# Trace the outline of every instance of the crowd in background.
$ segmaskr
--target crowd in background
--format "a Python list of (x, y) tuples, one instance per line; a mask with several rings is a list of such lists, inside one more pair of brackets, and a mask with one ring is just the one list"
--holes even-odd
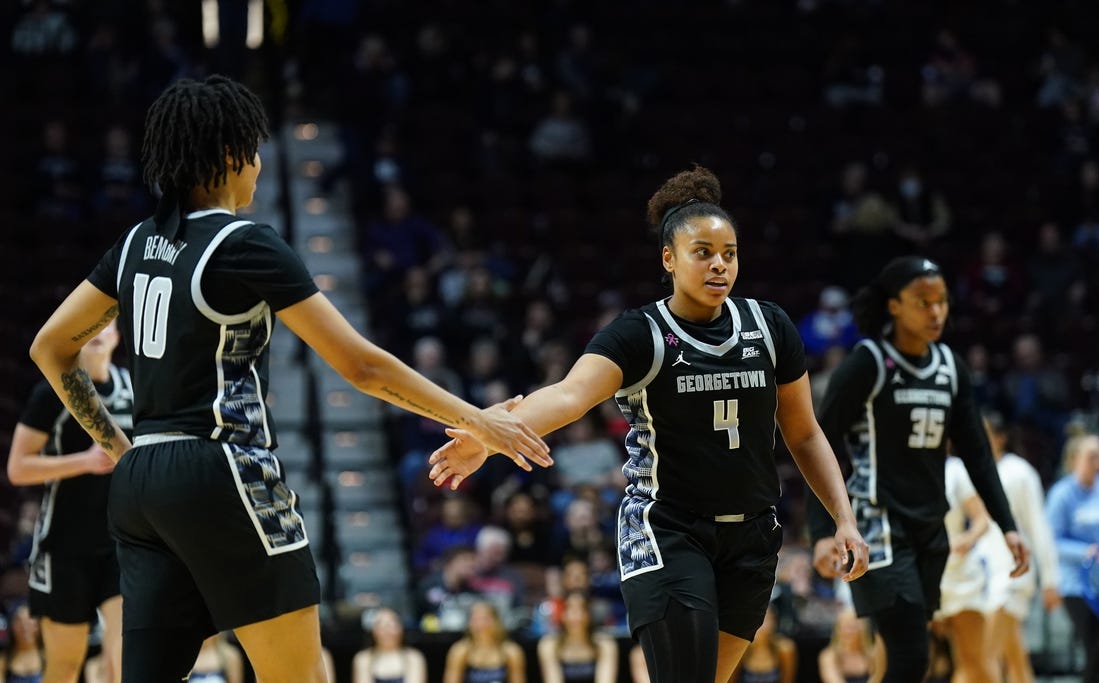
[[(601, 3), (310, 1), (266, 3), (271, 28), (264, 48), (252, 52), (233, 42), (231, 20), (217, 49), (203, 48), (197, 4), (31, 0), (1, 9), (5, 151), (0, 214), (7, 226), (0, 249), (0, 287), (11, 310), (3, 321), (0, 413), (12, 426), (34, 375), (25, 351), (42, 318), (118, 235), (152, 208), (139, 167), (140, 113), (167, 82), (217, 70), (243, 78), (265, 95), (276, 119), (319, 118), (338, 123), (344, 161), (316, 178), (320, 197), (348, 183), (374, 337), (429, 378), (482, 406), (559, 380), (594, 332), (624, 309), (661, 296), (657, 240), (643, 230), (643, 200), (662, 177), (697, 160), (719, 172), (741, 237), (741, 275), (733, 293), (775, 300), (793, 316), (805, 341), (815, 395), (855, 340), (848, 299), (892, 255), (921, 252), (941, 262), (948, 276), (953, 316), (945, 340), (965, 355), (983, 407), (1005, 415), (1014, 450), (1036, 467), (1047, 487), (1062, 475), (1061, 451), (1068, 435), (1099, 428), (1099, 362), (1094, 351), (1099, 288), (1099, 18), (1087, 3), (977, 3), (936, 16), (923, 3), (840, 0)], [(625, 628), (613, 543), (613, 511), (621, 493), (624, 420), (610, 402), (553, 437), (555, 468), (526, 474), (501, 458), (451, 494), (430, 486), (425, 457), (445, 440), (440, 425), (407, 413), (391, 413), (385, 427), (409, 527), (418, 614), (402, 615), (407, 625), (429, 631), (465, 631), (471, 606), (488, 597), (507, 627), (535, 639), (558, 628), (572, 593), (586, 594), (593, 622), (621, 635)], [(777, 454), (786, 476), (781, 514), (787, 536), (775, 599), (778, 631), (827, 638), (836, 617), (831, 587), (814, 577), (804, 547), (800, 482), (787, 455)], [(14, 568), (26, 559), (37, 495), (5, 486), (0, 496), (1, 563)], [(0, 595), (17, 596), (13, 578), (0, 585)]]

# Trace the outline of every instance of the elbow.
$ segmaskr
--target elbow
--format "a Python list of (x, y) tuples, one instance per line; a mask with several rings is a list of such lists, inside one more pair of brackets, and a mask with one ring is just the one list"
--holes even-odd
[(11, 484), (15, 486), (26, 486), (32, 483), (27, 477), (25, 472), (18, 458), (9, 457), (6, 470), (8, 479)]

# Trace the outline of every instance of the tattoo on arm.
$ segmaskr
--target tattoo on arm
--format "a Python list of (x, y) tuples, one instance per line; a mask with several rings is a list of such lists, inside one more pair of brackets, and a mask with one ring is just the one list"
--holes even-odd
[(398, 391), (386, 386), (382, 386), (381, 391), (390, 397), (394, 403), (414, 410), (441, 423), (456, 427), (464, 426), (469, 424), (468, 418), (460, 416), (455, 418), (441, 414), (426, 407), (405, 396)]
[(114, 451), (113, 441), (116, 431), (110, 416), (102, 402), (88, 373), (82, 367), (69, 372), (62, 373), (61, 378), (63, 389), (72, 413), (88, 433), (107, 451)]
[(82, 331), (70, 339), (74, 342), (78, 342), (85, 338), (94, 334), (116, 317), (118, 313), (118, 305), (114, 304), (105, 311), (99, 320), (90, 327)]

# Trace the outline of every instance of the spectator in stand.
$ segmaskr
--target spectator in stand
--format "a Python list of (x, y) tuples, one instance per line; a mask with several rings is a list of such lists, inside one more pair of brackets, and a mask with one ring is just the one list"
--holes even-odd
[(885, 73), (881, 66), (868, 59), (865, 48), (853, 34), (847, 34), (837, 40), (825, 64), (825, 82), (824, 98), (830, 107), (840, 109), (853, 105), (880, 106), (883, 100)]
[(487, 599), (491, 599), (501, 610), (504, 624), (514, 624), (518, 615), (513, 610), (519, 606), (524, 597), (525, 583), (521, 575), (509, 565), (508, 560), (512, 545), (512, 539), (506, 530), (493, 526), (485, 526), (478, 533), (475, 540), (476, 573), (470, 583), (474, 590)]
[(447, 549), (457, 545), (464, 545), (472, 547), (482, 526), (475, 518), (474, 507), (471, 501), (463, 493), (455, 493), (443, 498), (439, 522), (428, 529), (418, 546), (415, 556), (415, 568), (421, 572), (432, 567), (436, 560), (444, 557)]
[(828, 384), (835, 370), (846, 356), (848, 352), (847, 347), (841, 346), (832, 346), (826, 349), (821, 359), (819, 369), (810, 375), (810, 385), (813, 404), (818, 408), (826, 392)]
[(1087, 120), (1081, 101), (1074, 99), (1068, 99), (1059, 108), (1060, 120), (1057, 125), (1055, 145), (1051, 151), (1054, 171), (1059, 175), (1066, 177), (1076, 173), (1078, 168), (1094, 153), (1092, 124)]
[(852, 608), (843, 608), (836, 617), (829, 643), (818, 655), (818, 671), (821, 683), (877, 683), (881, 678), (881, 667), (876, 665), (872, 630), (867, 619), (860, 619)]
[(436, 293), (432, 277), (426, 268), (416, 265), (405, 272), (404, 285), (396, 296), (377, 301), (373, 306), (378, 312), (378, 333), (388, 348), (403, 349), (411, 348), (417, 339), (425, 337), (444, 337), (448, 328), (448, 312)]
[(509, 496), (504, 505), (502, 525), (510, 534), (513, 541), (508, 561), (515, 564), (532, 564), (545, 567), (549, 564), (549, 529), (545, 521), (543, 506), (527, 491), (518, 491)]
[(596, 62), (597, 58), (593, 49), (592, 30), (587, 24), (577, 23), (568, 28), (565, 46), (558, 52), (556, 60), (557, 78), (573, 94), (583, 101), (595, 95), (597, 85)]
[(466, 625), (466, 610), (479, 596), (472, 584), (477, 571), (477, 556), (472, 546), (456, 544), (448, 547), (443, 556), (441, 569), (426, 576), (419, 582), (417, 594), (420, 615), (424, 630), (462, 631)]
[(1037, 249), (1027, 257), (1029, 284), (1028, 310), (1043, 327), (1052, 330), (1063, 329), (1067, 319), (1073, 318), (1081, 312), (1087, 292), (1087, 284), (1084, 270), (1078, 255), (1063, 241), (1060, 228), (1056, 223), (1046, 222), (1039, 228)]
[(944, 28), (938, 31), (933, 48), (927, 62), (921, 70), (923, 81), (923, 101), (926, 106), (934, 107), (952, 103), (971, 101), (994, 108), (999, 106), (1001, 98), (1000, 85), (993, 80), (980, 77), (976, 60), (961, 44), (954, 31)]
[(472, 402), (478, 405), (489, 405), (488, 400), (489, 387), (492, 383), (502, 381), (506, 384), (499, 344), (491, 338), (482, 338), (474, 341), (470, 346), (468, 364), (464, 379), (464, 395)]
[(1023, 277), (1014, 260), (1009, 257), (1007, 243), (1001, 233), (993, 231), (986, 234), (982, 240), (978, 258), (966, 266), (958, 284), (959, 299), (965, 302), (966, 308), (987, 319), (1002, 317), (1003, 312), (1017, 306), (1024, 295)]
[(757, 631), (754, 640), (750, 643), (739, 664), (733, 678), (736, 683), (795, 683), (797, 667), (797, 647), (795, 642), (777, 631), (777, 618), (773, 605), (767, 610), (763, 623)]
[(204, 640), (188, 679), (189, 683), (244, 683), (244, 659), (239, 649), (229, 643), (224, 633), (219, 633)]
[(574, 113), (572, 97), (566, 91), (559, 91), (553, 95), (551, 112), (539, 121), (530, 136), (529, 147), (536, 161), (541, 165), (566, 164), (577, 164), (587, 162), (592, 152), (590, 135), (587, 125)]
[(445, 258), (445, 242), (441, 233), (431, 222), (413, 212), (409, 196), (403, 188), (391, 186), (384, 190), (384, 215), (382, 220), (371, 222), (367, 227), (363, 236), (364, 261), (367, 273), (366, 282), (367, 294), (371, 296), (381, 295), (390, 287), (402, 280), (407, 269), (417, 266), (425, 266), (430, 274), (435, 274)]
[(970, 371), (972, 383), (974, 399), (978, 406), (984, 409), (1000, 411), (1004, 409), (1003, 402), (1005, 398), (1001, 381), (996, 377), (990, 364), (989, 352), (985, 344), (977, 343), (970, 346), (966, 352), (966, 361)]
[(899, 175), (893, 201), (897, 207), (899, 219), (895, 229), (898, 236), (908, 243), (907, 251), (922, 252), (936, 240), (943, 237), (950, 231), (952, 219), (950, 209), (943, 194), (927, 184), (923, 176), (916, 166), (910, 165), (903, 168)]
[(1063, 373), (1046, 362), (1041, 341), (1035, 334), (1024, 334), (1016, 338), (1013, 349), (1013, 366), (1004, 376), (1004, 390), (1010, 402), (1008, 408), (1012, 422), (1035, 428), (1060, 447), (1065, 426), (1069, 418), (1070, 394), (1067, 380)]
[(840, 287), (828, 286), (820, 292), (817, 308), (802, 319), (797, 327), (808, 354), (819, 359), (830, 348), (836, 346), (846, 349), (851, 348), (860, 338), (851, 314), (847, 292)]
[(554, 528), (557, 533), (552, 545), (552, 554), (555, 564), (560, 564), (564, 558), (571, 556), (586, 557), (591, 550), (608, 542), (608, 538), (599, 525), (598, 505), (589, 498), (577, 497), (567, 504), (563, 518), (563, 525)]
[(571, 592), (565, 598), (560, 632), (542, 635), (538, 642), (537, 651), (543, 683), (613, 683), (617, 680), (618, 648), (615, 640), (599, 632), (594, 621), (588, 596), (582, 592)]
[(620, 449), (600, 430), (601, 424), (595, 409), (562, 430), (564, 438), (563, 442), (555, 448), (555, 471), (566, 498), (571, 498), (573, 487), (583, 484), (594, 486), (601, 490), (615, 486), (618, 482), (617, 474), (623, 465)]
[(851, 161), (843, 167), (838, 188), (829, 199), (827, 222), (827, 238), (838, 242), (840, 257), (839, 265), (844, 285), (856, 286), (872, 278), (875, 273), (874, 267), (865, 256), (869, 252), (887, 259), (900, 251), (894, 232), (898, 219), (896, 209), (878, 192), (871, 189), (868, 184), (868, 169), (864, 163)]
[(1037, 105), (1043, 108), (1058, 107), (1064, 104), (1066, 100), (1078, 97), (1082, 93), (1087, 54), (1058, 27), (1050, 27), (1046, 32), (1046, 47), (1039, 60), (1038, 69), (1041, 81), (1036, 98)]
[[(506, 327), (504, 315), (507, 293), (506, 281), (496, 278), (484, 265), (478, 265), (469, 271), (467, 284), (462, 298), (452, 312), (455, 327), (462, 331), (461, 338), (468, 339), (486, 338), (501, 339)], [(469, 350), (463, 346), (459, 351), (464, 354)]]
[(526, 683), (525, 656), (521, 647), (509, 638), (496, 608), (489, 602), (477, 601), (469, 609), (468, 629), (465, 636), (451, 647), (447, 655), (443, 683)]
[(7, 607), (10, 618), (10, 641), (5, 660), (0, 661), (3, 665), (1, 669), (7, 683), (41, 683), (44, 672), (45, 657), (43, 652), (38, 620), (31, 616), (29, 607), (25, 602), (17, 601)]
[(107, 214), (115, 215), (120, 214), (127, 219), (134, 215), (144, 215), (150, 208), (146, 193), (142, 185), (142, 175), (141, 170), (133, 154), (131, 133), (124, 125), (116, 124), (109, 127), (104, 137), (104, 147), (97, 174), (96, 188), (91, 201), (92, 212), (100, 215)]
[(64, 121), (55, 119), (45, 122), (42, 131), (42, 151), (34, 166), (35, 180), (34, 195), (35, 211), (39, 216), (74, 221), (81, 218), (83, 211), (83, 189), (80, 182), (81, 168), (75, 153), (71, 152), (69, 129)]
[[(372, 646), (359, 651), (352, 660), (352, 683), (427, 683), (427, 668), (425, 656), (418, 649), (404, 645), (403, 640), (404, 630), (400, 617), (393, 609), (383, 608), (374, 612), (369, 622), (372, 635)], [(335, 683), (335, 679), (330, 677), (330, 683)]]
[(1081, 680), (1087, 683), (1099, 682), (1099, 615), (1092, 611), (1085, 599), (1087, 589), (1082, 571), (1084, 564), (1099, 561), (1099, 487), (1096, 480), (1099, 473), (1099, 438), (1091, 433), (1072, 437), (1064, 447), (1064, 463), (1065, 475), (1050, 488), (1046, 503), (1046, 513), (1052, 527), (1059, 560), (1060, 593), (1074, 626), (1075, 638), (1085, 655), (1085, 667)]
[(11, 35), (11, 49), (14, 54), (23, 57), (52, 57), (70, 55), (77, 47), (79, 35), (70, 18), (60, 5), (50, 0), (33, 0), (28, 8), (16, 22)]

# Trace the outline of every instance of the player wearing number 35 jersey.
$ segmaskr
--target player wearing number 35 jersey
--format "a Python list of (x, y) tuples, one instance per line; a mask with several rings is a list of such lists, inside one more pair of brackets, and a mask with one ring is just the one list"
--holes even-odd
[[(976, 489), (1008, 540), (1019, 571), (1026, 568), (1026, 550), (1017, 534), (973, 397), (968, 373), (949, 346), (939, 343), (949, 308), (945, 283), (937, 264), (921, 257), (904, 257), (889, 263), (871, 285), (860, 290), (853, 301), (856, 324), (870, 338), (859, 343), (834, 373), (820, 409), (820, 423), (836, 452), (850, 456), (852, 471), (846, 484), (860, 531), (870, 546), (870, 571), (850, 587), (858, 615), (870, 617), (885, 642), (888, 664), (884, 681), (921, 681), (928, 662), (927, 622), (939, 604), (940, 582), (950, 549), (943, 519), (948, 508), (944, 480), (948, 440), (963, 460)], [(832, 524), (810, 497), (809, 518), (813, 539), (823, 539), (815, 549), (814, 565), (826, 576), (835, 572), (830, 543)]]
[[(671, 297), (626, 313), (597, 333), (564, 380), (535, 392), (513, 411), (539, 432), (551, 431), (577, 419), (600, 402), (613, 397), (631, 426), (626, 441), (626, 491), (618, 513), (618, 561), (631, 630), (640, 641), (653, 682), (704, 683), (727, 680), (763, 620), (772, 591), (782, 532), (774, 510), (780, 488), (773, 457), (777, 424), (797, 464), (838, 522), (833, 542), (839, 552), (854, 554), (849, 580), (864, 572), (866, 547), (856, 530), (835, 458), (813, 416), (801, 340), (786, 314), (775, 304), (729, 296), (738, 271), (737, 231), (720, 204), (720, 187), (712, 172), (698, 167), (669, 179), (649, 201), (649, 221), (660, 233), (663, 264), (674, 288)], [(432, 455), (432, 476), (438, 484), (452, 476), (456, 481), (477, 467), (486, 454), (453, 430), (455, 440)]]

